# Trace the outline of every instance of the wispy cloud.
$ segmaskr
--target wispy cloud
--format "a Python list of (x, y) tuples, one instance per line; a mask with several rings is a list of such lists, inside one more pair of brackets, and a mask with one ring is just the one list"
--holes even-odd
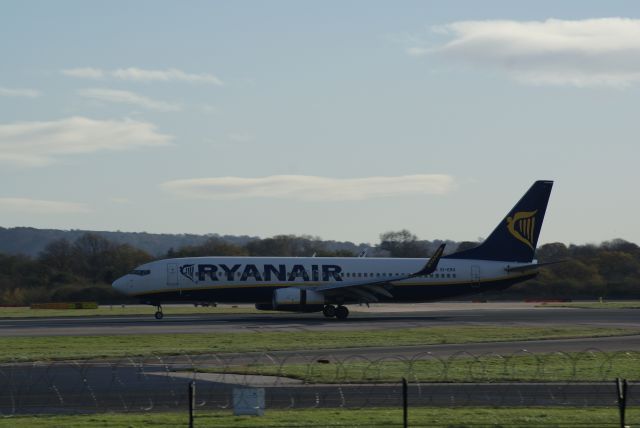
[(163, 70), (143, 69), (135, 67), (123, 68), (112, 70), (106, 70), (89, 67), (63, 69), (61, 73), (67, 76), (72, 77), (92, 79), (102, 79), (106, 77), (119, 80), (143, 82), (171, 82), (176, 81), (181, 82), (207, 84), (211, 84), (220, 86), (225, 85), (223, 81), (213, 74), (207, 73), (198, 74), (194, 73), (189, 73), (178, 69), (172, 68)]
[(43, 200), (23, 198), (0, 198), (0, 212), (8, 212), (26, 214), (38, 214), (42, 215), (59, 214), (79, 214), (91, 212), (90, 208), (86, 204), (80, 203), (57, 201)]
[(187, 73), (178, 69), (156, 70), (141, 69), (133, 67), (123, 69), (118, 69), (112, 72), (113, 76), (119, 79), (148, 82), (155, 81), (180, 81), (192, 83), (204, 83), (209, 84), (222, 85), (223, 83), (219, 78), (211, 74), (199, 74)]
[(23, 88), (12, 88), (0, 87), (0, 96), (12, 97), (16, 97), (35, 98), (41, 95), (39, 91), (33, 89)]
[(18, 122), (0, 125), (0, 162), (8, 163), (20, 166), (42, 166), (50, 163), (60, 156), (88, 153), (110, 150), (127, 150), (142, 147), (155, 147), (167, 145), (173, 137), (158, 133), (155, 126), (150, 123), (131, 120), (96, 120), (83, 117), (71, 117), (55, 121), (41, 122)]
[(62, 74), (71, 77), (83, 78), (92, 79), (100, 79), (105, 76), (105, 72), (100, 69), (88, 67), (82, 67), (84, 68), (79, 68), (65, 69), (61, 71)]
[(188, 179), (170, 181), (162, 184), (164, 189), (177, 195), (189, 198), (213, 199), (264, 198), (280, 198), (310, 201), (354, 201), (384, 197), (425, 194), (443, 194), (452, 190), (455, 186), (453, 177), (446, 175), (414, 175), (391, 177), (370, 177), (350, 179), (342, 179), (313, 176), (291, 175), (277, 175), (259, 178), (225, 177)]
[(412, 56), (440, 55), (446, 58), (463, 61), (473, 65), (500, 70), (518, 81), (530, 84), (586, 86), (612, 86), (621, 87), (640, 82), (640, 20), (621, 18), (598, 18), (600, 19), (570, 20), (549, 19), (545, 21), (464, 21), (452, 23), (432, 29), (434, 36), (451, 38), (448, 42), (441, 44), (430, 42), (428, 36), (424, 42), (407, 44), (406, 52)]
[(118, 90), (103, 88), (90, 88), (79, 91), (79, 94), (84, 97), (106, 102), (127, 104), (149, 109), (161, 111), (177, 111), (182, 110), (180, 106), (176, 104), (156, 100), (128, 91)]

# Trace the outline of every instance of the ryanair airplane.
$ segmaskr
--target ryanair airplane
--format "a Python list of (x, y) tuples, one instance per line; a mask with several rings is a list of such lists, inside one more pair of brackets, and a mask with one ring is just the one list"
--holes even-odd
[(140, 298), (142, 302), (157, 306), (156, 319), (162, 319), (162, 302), (202, 302), (255, 303), (256, 309), (302, 312), (322, 312), (325, 317), (343, 319), (348, 318), (349, 312), (345, 305), (378, 302), (424, 302), (465, 295), (491, 290), (502, 290), (512, 285), (536, 277), (540, 265), (533, 259), (553, 183), (552, 181), (537, 181), (532, 186), (483, 243), (471, 249), (443, 256), (444, 245), (440, 246), (430, 259), (399, 258), (331, 257), (203, 257), (165, 259), (144, 264), (114, 282), (113, 287), (123, 293)]

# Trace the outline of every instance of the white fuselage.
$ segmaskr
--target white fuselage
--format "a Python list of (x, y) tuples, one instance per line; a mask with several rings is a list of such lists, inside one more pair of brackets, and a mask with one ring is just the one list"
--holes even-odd
[(198, 257), (193, 258), (166, 259), (145, 264), (115, 282), (114, 287), (121, 292), (134, 296), (150, 296), (158, 294), (235, 290), (227, 300), (223, 294), (216, 293), (216, 301), (251, 301), (250, 297), (238, 299), (238, 289), (254, 290), (264, 288), (298, 287), (311, 288), (328, 284), (373, 281), (387, 281), (395, 289), (400, 290), (405, 287), (428, 287), (433, 286), (480, 285), (496, 281), (513, 280), (523, 277), (523, 273), (509, 273), (507, 269), (525, 264), (481, 260), (441, 259), (435, 272), (429, 275), (395, 281), (394, 278), (404, 277), (421, 269), (426, 259), (372, 258), (274, 257)]

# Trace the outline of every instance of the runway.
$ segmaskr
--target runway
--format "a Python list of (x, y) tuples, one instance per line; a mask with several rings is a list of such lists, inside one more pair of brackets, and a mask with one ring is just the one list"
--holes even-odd
[[(640, 334), (618, 337), (613, 337), (387, 347), (355, 348), (205, 355), (91, 361), (0, 365), (0, 381), (7, 385), (0, 393), (0, 415), (47, 413), (111, 411), (146, 411), (182, 408), (185, 404), (187, 383), (196, 379), (200, 408), (229, 409), (232, 388), (240, 386), (266, 387), (267, 408), (363, 407), (399, 405), (401, 388), (399, 384), (305, 384), (287, 377), (234, 375), (227, 367), (256, 363), (266, 364), (301, 363), (312, 367), (320, 360), (337, 366), (350, 361), (402, 361), (409, 366), (414, 360), (465, 358), (499, 355), (503, 357), (587, 351), (601, 352), (632, 351), (635, 359), (640, 351)], [(576, 309), (541, 307), (531, 304), (445, 304), (403, 306), (392, 313), (381, 307), (355, 309), (348, 320), (326, 319), (317, 314), (264, 314), (230, 315), (212, 313), (204, 315), (169, 315), (159, 321), (149, 316), (71, 317), (0, 319), (0, 336), (98, 335), (283, 331), (329, 331), (394, 329), (412, 327), (481, 325), (486, 326), (562, 326), (627, 327), (640, 329), (640, 310)], [(410, 395), (415, 405), (445, 406), (488, 405), (516, 406), (565, 405), (579, 406), (610, 405), (616, 390), (611, 382), (525, 382), (423, 383), (411, 378)], [(215, 367), (220, 373), (192, 373), (194, 367)], [(639, 398), (634, 392), (631, 402), (637, 406)]]
[(193, 315), (167, 315), (161, 320), (154, 319), (151, 306), (147, 316), (50, 317), (46, 318), (10, 318), (0, 319), (0, 337), (22, 336), (160, 334), (233, 332), (248, 331), (309, 331), (372, 330), (417, 327), (474, 325), (529, 326), (573, 325), (603, 327), (628, 327), (640, 329), (640, 309), (586, 309), (543, 307), (533, 304), (511, 303), (482, 304), (466, 303), (433, 303), (435, 304), (381, 306), (369, 309), (355, 307), (347, 320), (326, 319), (320, 314), (261, 313), (253, 314), (216, 314), (213, 308), (211, 314)]
[[(213, 308), (211, 314), (195, 315), (167, 315), (161, 321), (151, 317), (152, 307), (149, 316), (117, 316), (29, 318), (0, 319), (0, 337), (33, 336), (73, 336), (96, 335), (167, 334), (233, 332), (291, 331), (364, 331), (418, 327), (449, 326), (580, 326), (637, 328), (640, 333), (640, 309), (586, 309), (543, 307), (534, 304), (514, 303), (495, 303), (485, 304), (463, 303), (439, 303), (435, 304), (379, 306), (371, 308), (353, 308), (351, 317), (346, 320), (326, 319), (319, 314), (266, 313), (250, 314), (216, 314)], [(545, 353), (582, 351), (589, 348), (605, 351), (640, 350), (640, 334), (628, 336), (592, 338), (435, 345), (384, 348), (386, 347), (335, 349), (325, 351), (337, 356), (354, 353), (373, 357), (389, 355), (412, 355), (423, 352), (429, 352), (435, 355), (449, 355), (456, 352), (470, 352), (475, 354), (492, 353), (508, 354), (521, 351)], [(302, 356), (306, 353), (318, 354), (318, 351), (298, 351), (294, 352), (275, 352), (279, 355), (293, 355)], [(393, 309), (397, 312), (382, 312)]]

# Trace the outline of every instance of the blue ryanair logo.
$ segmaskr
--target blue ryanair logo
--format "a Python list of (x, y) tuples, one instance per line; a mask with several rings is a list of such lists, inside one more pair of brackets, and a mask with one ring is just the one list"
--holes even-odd
[(301, 281), (305, 282), (332, 281), (343, 281), (341, 266), (332, 264), (322, 265), (314, 264), (307, 266), (300, 264), (289, 266), (282, 264), (275, 265), (269, 264), (260, 265), (250, 264), (235, 264), (231, 265), (223, 264), (186, 264), (179, 267), (180, 274), (194, 283), (206, 281), (265, 281), (290, 282)]
[(194, 264), (187, 264), (189, 265), (184, 265), (180, 266), (179, 270), (181, 274), (190, 280), (190, 281), (195, 282), (193, 277), (194, 271)]

